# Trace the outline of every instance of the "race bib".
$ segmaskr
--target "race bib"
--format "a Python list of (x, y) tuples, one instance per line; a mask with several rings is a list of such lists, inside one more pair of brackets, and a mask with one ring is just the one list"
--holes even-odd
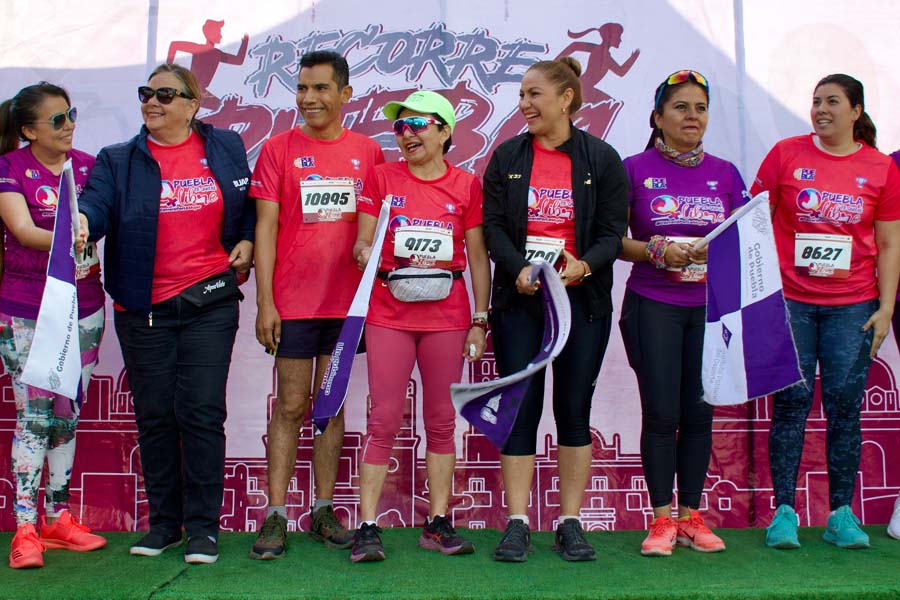
[(565, 243), (563, 239), (537, 236), (527, 236), (526, 240), (525, 257), (529, 262), (535, 262), (544, 260), (551, 265), (555, 265), (563, 251)]
[(85, 246), (83, 253), (76, 260), (76, 268), (75, 273), (78, 280), (94, 275), (99, 274), (100, 269), (98, 253), (95, 242), (88, 242)]
[[(670, 281), (688, 283), (706, 283), (707, 264), (690, 264), (683, 267), (667, 267), (667, 276)], [(671, 242), (691, 244), (702, 238), (690, 237), (668, 237)]]
[(357, 215), (355, 190), (351, 179), (347, 178), (324, 180), (304, 180), (300, 182), (300, 188), (301, 204), (304, 223), (313, 223), (343, 221), (356, 221)]
[(451, 231), (443, 228), (427, 226), (405, 226), (396, 228), (394, 235), (394, 258), (398, 266), (405, 267), (429, 268), (434, 267), (446, 269), (450, 267), (453, 256), (453, 239)]
[(837, 278), (841, 279), (849, 277), (852, 251), (852, 236), (846, 235), (813, 234), (795, 233), (795, 269), (798, 274), (806, 276)]

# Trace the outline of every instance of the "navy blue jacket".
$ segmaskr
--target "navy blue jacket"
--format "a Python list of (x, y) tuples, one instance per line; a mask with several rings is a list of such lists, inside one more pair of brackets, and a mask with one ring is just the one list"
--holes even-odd
[[(151, 297), (161, 190), (161, 176), (159, 166), (147, 147), (148, 130), (144, 126), (139, 134), (127, 142), (104, 147), (100, 152), (85, 188), (79, 198), (79, 209), (88, 219), (91, 241), (106, 236), (103, 270), (106, 290), (115, 302), (129, 310), (148, 314), (151, 310)], [(229, 253), (240, 240), (254, 241), (255, 209), (253, 201), (248, 198), (250, 171), (243, 142), (237, 133), (197, 122), (199, 135), (203, 138), (208, 165), (222, 192), (224, 211), (222, 246)]]

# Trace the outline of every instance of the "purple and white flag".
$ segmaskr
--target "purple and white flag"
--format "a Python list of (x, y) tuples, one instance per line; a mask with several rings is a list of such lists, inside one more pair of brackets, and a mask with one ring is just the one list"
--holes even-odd
[(783, 295), (778, 258), (773, 235), (767, 191), (763, 192), (736, 211), (703, 240), (710, 243), (707, 272), (707, 311), (702, 366), (702, 381), (705, 401), (712, 405), (735, 405), (782, 390), (802, 380), (800, 369)]
[(544, 333), (540, 351), (522, 371), (499, 379), (475, 383), (451, 384), (451, 399), (459, 414), (483, 434), (500, 450), (505, 445), (517, 416), (525, 393), (533, 375), (545, 367), (559, 355), (566, 343), (571, 326), (571, 309), (568, 296), (558, 274), (548, 262), (542, 261), (533, 263), (530, 280), (540, 279), (544, 309)]
[(354, 359), (363, 331), (372, 291), (381, 261), (382, 248), (389, 220), (390, 202), (384, 201), (380, 210), (371, 251), (370, 257), (331, 356), (328, 367), (319, 390), (314, 401), (311, 418), (318, 432), (324, 432), (330, 420), (340, 412), (345, 400), (352, 370)]
[(75, 269), (74, 238), (78, 228), (76, 195), (71, 159), (65, 163), (60, 181), (52, 244), (49, 256), (46, 280), (32, 343), (21, 377), (23, 383), (58, 394), (76, 401), (80, 404), (82, 389), (81, 382), (82, 372), (78, 317), (79, 313)]

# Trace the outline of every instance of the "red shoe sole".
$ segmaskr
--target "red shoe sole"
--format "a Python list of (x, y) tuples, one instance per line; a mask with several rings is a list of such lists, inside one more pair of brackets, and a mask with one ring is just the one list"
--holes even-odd
[(102, 540), (90, 545), (79, 545), (61, 540), (42, 538), (40, 538), (41, 540), (47, 548), (56, 549), (64, 549), (77, 552), (86, 552), (95, 550), (106, 546), (107, 542), (104, 538)]

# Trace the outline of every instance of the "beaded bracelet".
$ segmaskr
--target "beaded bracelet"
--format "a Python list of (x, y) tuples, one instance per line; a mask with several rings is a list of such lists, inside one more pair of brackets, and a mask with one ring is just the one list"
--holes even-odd
[(649, 262), (657, 269), (662, 269), (666, 268), (665, 255), (670, 242), (665, 236), (659, 235), (655, 235), (650, 238), (647, 244), (645, 251)]

